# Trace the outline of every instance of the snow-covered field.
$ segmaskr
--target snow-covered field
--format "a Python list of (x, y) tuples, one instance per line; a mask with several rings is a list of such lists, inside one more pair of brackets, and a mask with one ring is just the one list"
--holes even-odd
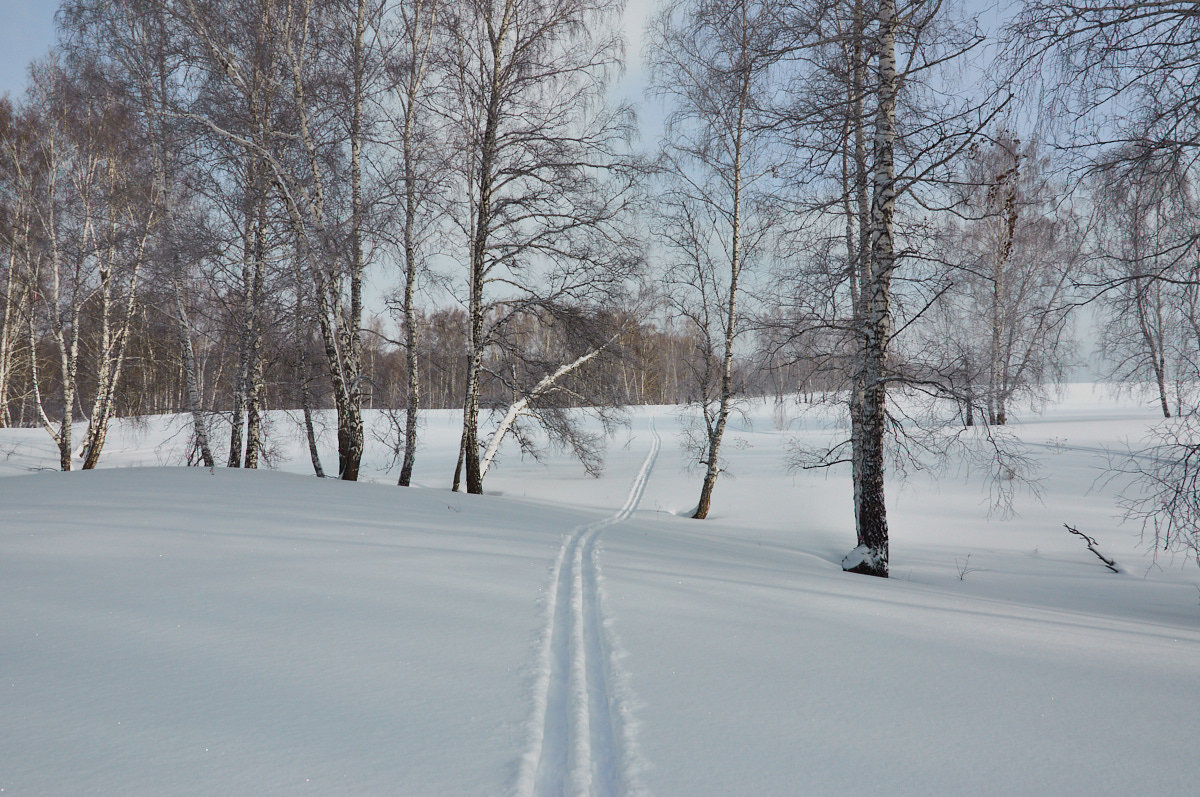
[[(1155, 419), (1152, 407), (1076, 385), (1063, 403), (1014, 427), (1043, 465), (1042, 500), (1021, 494), (1014, 519), (988, 518), (987, 488), (959, 472), (917, 473), (891, 486), (892, 580), (845, 575), (838, 562), (854, 544), (847, 472), (787, 472), (782, 464), (790, 438), (823, 435), (833, 417), (755, 405), (725, 441), (730, 471), (718, 485), (710, 521), (681, 517), (696, 500), (700, 475), (685, 470), (676, 408), (638, 408), (610, 442), (606, 475), (594, 480), (562, 453), (536, 463), (509, 449), (488, 476), (484, 498), (447, 491), (458, 440), (455, 413), (428, 413), (414, 490), (393, 488), (385, 446), (372, 439), (364, 469), (372, 484), (313, 479), (298, 438), (272, 450), (277, 470), (252, 472), (177, 468), (186, 434), (176, 419), (115, 426), (99, 472), (56, 474), (48, 437), (39, 430), (0, 430), (0, 607), (0, 792), (19, 795), (334, 794), (367, 795), (549, 794), (770, 795), (869, 794), (1195, 794), (1200, 777), (1196, 738), (1200, 672), (1200, 571), (1188, 561), (1153, 556), (1118, 518), (1114, 485), (1101, 482), (1105, 448), (1138, 438)], [(1091, 533), (1126, 572), (1115, 576), (1061, 527), (1064, 521)], [(290, 419), (276, 414), (275, 439), (295, 434)]]

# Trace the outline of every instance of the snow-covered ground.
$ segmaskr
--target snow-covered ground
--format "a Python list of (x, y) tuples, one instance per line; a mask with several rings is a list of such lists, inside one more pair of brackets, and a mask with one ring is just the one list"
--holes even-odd
[[(1200, 775), (1196, 738), (1200, 667), (1200, 570), (1187, 560), (1157, 558), (1119, 521), (1115, 485), (1103, 482), (1104, 449), (1139, 437), (1155, 419), (1153, 408), (1077, 385), (1062, 403), (1013, 427), (1043, 465), (1042, 499), (1019, 493), (1014, 519), (989, 518), (987, 487), (953, 468), (891, 484), (892, 580), (842, 574), (839, 560), (853, 545), (848, 473), (787, 472), (783, 464), (790, 439), (826, 436), (837, 415), (755, 404), (726, 438), (729, 472), (718, 484), (710, 521), (684, 518), (699, 492), (699, 474), (685, 469), (677, 408), (638, 408), (610, 442), (605, 476), (592, 480), (563, 453), (534, 462), (509, 449), (488, 476), (484, 498), (449, 493), (458, 429), (455, 413), (428, 413), (414, 490), (392, 487), (387, 447), (371, 439), (362, 484), (314, 479), (290, 419), (273, 415), (276, 470), (252, 472), (177, 468), (186, 436), (180, 420), (157, 418), (114, 426), (100, 471), (60, 474), (44, 431), (0, 430), (0, 583), (0, 792), (25, 795), (327, 794), (430, 795), (570, 794), (749, 795), (890, 794), (1194, 794)], [(1061, 527), (1064, 521), (1089, 532), (1126, 572), (1113, 574)]]

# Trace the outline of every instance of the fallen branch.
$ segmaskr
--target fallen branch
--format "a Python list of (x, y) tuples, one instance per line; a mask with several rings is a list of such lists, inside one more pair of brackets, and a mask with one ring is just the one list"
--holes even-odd
[(1076, 535), (1084, 539), (1088, 548), (1095, 556), (1101, 560), (1108, 569), (1115, 573), (1120, 573), (1121, 571), (1115, 561), (1104, 556), (1097, 548), (1098, 544), (1097, 540), (1073, 527), (1068, 524), (1064, 523), (1064, 527), (1071, 533)]

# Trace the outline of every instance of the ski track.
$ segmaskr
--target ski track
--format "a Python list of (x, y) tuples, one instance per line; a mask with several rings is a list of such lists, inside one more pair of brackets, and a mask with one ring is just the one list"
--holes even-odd
[(596, 563), (596, 540), (604, 530), (624, 521), (638, 508), (662, 441), (650, 419), (651, 447), (620, 510), (604, 519), (575, 528), (565, 536), (552, 571), (530, 730), (530, 744), (520, 763), (516, 792), (521, 797), (545, 795), (617, 795), (638, 791), (634, 783), (635, 757), (629, 737), (628, 710), (622, 697), (623, 678), (613, 653), (602, 602), (602, 579)]
[(1131, 450), (1123, 452), (1117, 449), (1094, 446), (1077, 445), (1065, 443), (1050, 443), (1022, 442), (1027, 446), (1049, 450), (1055, 453), (1070, 451), (1081, 453), (1088, 453), (1104, 457), (1109, 460), (1135, 460), (1157, 464), (1168, 464), (1170, 460), (1164, 457), (1160, 457), (1146, 452), (1152, 445), (1143, 450)]

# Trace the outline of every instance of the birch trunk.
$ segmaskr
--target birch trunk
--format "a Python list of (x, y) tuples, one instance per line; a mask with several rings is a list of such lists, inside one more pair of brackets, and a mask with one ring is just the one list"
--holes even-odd
[(488, 267), (488, 257), (496, 176), (495, 163), (502, 101), (502, 75), (505, 68), (504, 49), (516, 12), (515, 0), (505, 0), (499, 21), (489, 16), (485, 19), (490, 61), (486, 66), (489, 77), (485, 92), (486, 102), (481, 110), (484, 118), (484, 127), (478, 150), (477, 194), (474, 198), (474, 223), (470, 240), (468, 326), (468, 357), (464, 403), (463, 430), (460, 455), (465, 473), (467, 493), (482, 494), (482, 480), (478, 439), (479, 392), (484, 350), (484, 289)]
[(303, 418), (310, 458), (316, 477), (324, 478), (325, 474), (320, 459), (313, 422), (311, 395), (309, 384), (311, 377), (308, 355), (308, 343), (305, 333), (305, 320), (303, 308), (304, 284), (301, 260), (298, 252), (295, 261), (295, 280), (296, 302), (294, 317), (294, 340), (297, 354)]
[[(244, 447), (245, 413), (252, 360), (250, 351), (253, 334), (254, 301), (253, 296), (253, 229), (257, 215), (254, 204), (248, 204), (244, 212), (243, 248), (241, 278), (242, 295), (240, 326), (238, 337), (238, 365), (235, 378), (230, 421), (230, 441), (227, 467), (238, 468), (242, 465)], [(245, 180), (246, 190), (251, 193), (256, 192), (258, 184), (256, 177), (255, 158), (249, 150), (246, 155)]]
[(419, 333), (414, 301), (416, 268), (416, 260), (412, 239), (412, 221), (413, 203), (408, 199), (409, 215), (405, 225), (405, 243), (406, 273), (403, 312), (405, 321), (405, 332), (407, 383), (407, 399), (404, 438), (404, 453), (398, 486), (410, 486), (417, 446), (420, 398), (419, 346)]
[(177, 273), (173, 281), (173, 289), (176, 318), (176, 331), (181, 354), (185, 391), (186, 409), (192, 417), (195, 441), (200, 453), (204, 466), (212, 470), (215, 466), (215, 462), (209, 441), (207, 421), (202, 411), (202, 401), (198, 382), (196, 363), (189, 320), (183, 298), (181, 279)]
[(862, 396), (860, 449), (854, 458), (853, 475), (856, 485), (856, 511), (859, 546), (843, 560), (843, 569), (853, 572), (888, 577), (889, 545), (884, 488), (884, 444), (886, 429), (886, 363), (891, 332), (891, 280), (895, 263), (893, 224), (895, 193), (894, 151), (895, 133), (895, 113), (898, 85), (895, 50), (896, 14), (895, 0), (882, 0), (878, 9), (878, 99), (874, 135), (874, 159), (870, 230), (870, 280), (864, 286), (867, 313), (862, 333), (861, 373)]
[[(405, 204), (403, 239), (405, 263), (405, 282), (403, 304), (406, 355), (407, 395), (404, 436), (404, 452), (398, 486), (410, 486), (417, 445), (421, 390), (418, 349), (420, 333), (415, 305), (415, 288), (419, 264), (416, 250), (415, 221), (418, 210), (418, 178), (414, 137), (416, 133), (417, 111), (423, 86), (428, 55), (437, 9), (436, 3), (415, 3), (407, 30), (407, 42), (411, 57), (405, 78), (404, 93), (405, 112), (402, 132)], [(428, 7), (428, 20), (422, 17)]]
[[(1150, 363), (1154, 378), (1161, 410), (1164, 418), (1171, 418), (1171, 413), (1166, 384), (1166, 371), (1165, 346), (1162, 338), (1163, 320), (1161, 312), (1162, 301), (1156, 287), (1146, 285), (1142, 279), (1135, 279), (1133, 285), (1139, 332), (1142, 338)], [(1156, 292), (1154, 298), (1149, 295), (1150, 291)], [(1137, 233), (1135, 228), (1135, 243), (1137, 240)], [(1149, 317), (1153, 311), (1154, 318)]]
[[(117, 256), (116, 242), (118, 234), (117, 210), (110, 197), (107, 257), (100, 263), (101, 333), (96, 379), (97, 387), (82, 447), (84, 470), (93, 469), (98, 464), (105, 440), (109, 421), (112, 415), (116, 392), (124, 368), (128, 340), (136, 306), (137, 287), (147, 242), (155, 223), (154, 212), (148, 210), (127, 279), (124, 306), (114, 325), (111, 317), (116, 277), (114, 273)], [(118, 167), (115, 159), (110, 158), (107, 175), (108, 187), (115, 189), (118, 182)], [(130, 208), (129, 216), (135, 210)]]
[(697, 507), (692, 517), (696, 519), (705, 519), (710, 509), (713, 491), (720, 471), (720, 448), (733, 398), (732, 368), (738, 319), (737, 312), (738, 287), (741, 269), (742, 173), (743, 166), (742, 157), (745, 129), (745, 116), (751, 88), (749, 68), (743, 72), (738, 98), (737, 117), (733, 132), (732, 195), (730, 242), (730, 276), (729, 291), (725, 308), (723, 349), (718, 407), (715, 421), (709, 426), (706, 456), (706, 470)]
[(109, 334), (107, 318), (103, 323), (105, 331), (101, 353), (102, 363), (97, 375), (98, 389), (85, 437), (83, 470), (96, 468), (106, 437), (108, 423), (112, 416), (116, 390), (121, 378), (126, 358), (127, 344), (136, 306), (136, 290), (145, 238), (143, 237), (130, 279), (124, 310), (119, 319), (117, 330)]
[(246, 346), (246, 377), (244, 393), (244, 405), (246, 416), (246, 438), (244, 467), (251, 469), (257, 468), (262, 445), (262, 420), (261, 416), (263, 392), (262, 331), (262, 312), (264, 300), (264, 285), (267, 250), (267, 214), (266, 201), (267, 185), (264, 178), (262, 165), (258, 163), (255, 167), (255, 203), (253, 224), (252, 255), (249, 274), (249, 284), (245, 286), (249, 296), (245, 330), (247, 335)]
[[(856, 211), (847, 210), (847, 252), (849, 261), (851, 317), (861, 323), (867, 313), (864, 290), (870, 279), (870, 245), (869, 236), (870, 200), (865, 108), (866, 74), (865, 46), (866, 26), (862, 0), (855, 0), (853, 7), (850, 58), (851, 125), (854, 145), (853, 174), (847, 177), (853, 181), (853, 194), (856, 200)], [(849, 405), (852, 463), (861, 461), (863, 449), (863, 430), (864, 385), (861, 371), (856, 371), (851, 378)], [(854, 476), (852, 483), (856, 531), (861, 528), (860, 511), (862, 504), (861, 480)], [(859, 532), (858, 544), (863, 543)]]
[(353, 91), (350, 132), (351, 156), (351, 218), (350, 315), (342, 322), (344, 383), (343, 403), (338, 408), (339, 474), (342, 479), (354, 481), (358, 478), (364, 443), (364, 432), (361, 414), (362, 356), (361, 350), (362, 280), (364, 267), (363, 234), (362, 163), (364, 79), (364, 42), (366, 31), (366, 1), (358, 0), (353, 48)]
[[(50, 307), (53, 326), (52, 334), (57, 349), (61, 386), (62, 411), (56, 428), (45, 409), (38, 378), (37, 357), (37, 340), (34, 313), (30, 312), (28, 325), (31, 365), (31, 376), (36, 409), (43, 426), (54, 441), (59, 452), (59, 468), (70, 472), (72, 460), (72, 426), (76, 393), (79, 348), (80, 290), (83, 268), (83, 255), (75, 256), (69, 296), (63, 284), (63, 255), (59, 237), (59, 171), (63, 165), (62, 155), (57, 145), (58, 129), (53, 129), (47, 132), (45, 154), (49, 174), (42, 211), (42, 225), (46, 232), (50, 264), (49, 295), (43, 294), (43, 302)], [(84, 172), (76, 175), (84, 219), (91, 219), (90, 194), (87, 190), (94, 161), (85, 157), (74, 167)], [(85, 252), (94, 237), (91, 221), (84, 223), (79, 242), (79, 252)], [(38, 285), (40, 276), (35, 271), (31, 276), (31, 285)]]
[(477, 433), (479, 409), (480, 374), (482, 367), (483, 346), (482, 263), (483, 253), (480, 249), (476, 254), (479, 261), (478, 265), (473, 255), (471, 289), (469, 308), (469, 325), (468, 344), (470, 352), (465, 389), (463, 431), (460, 452), (460, 458), (466, 478), (466, 489), (469, 494), (482, 494), (482, 478)]

